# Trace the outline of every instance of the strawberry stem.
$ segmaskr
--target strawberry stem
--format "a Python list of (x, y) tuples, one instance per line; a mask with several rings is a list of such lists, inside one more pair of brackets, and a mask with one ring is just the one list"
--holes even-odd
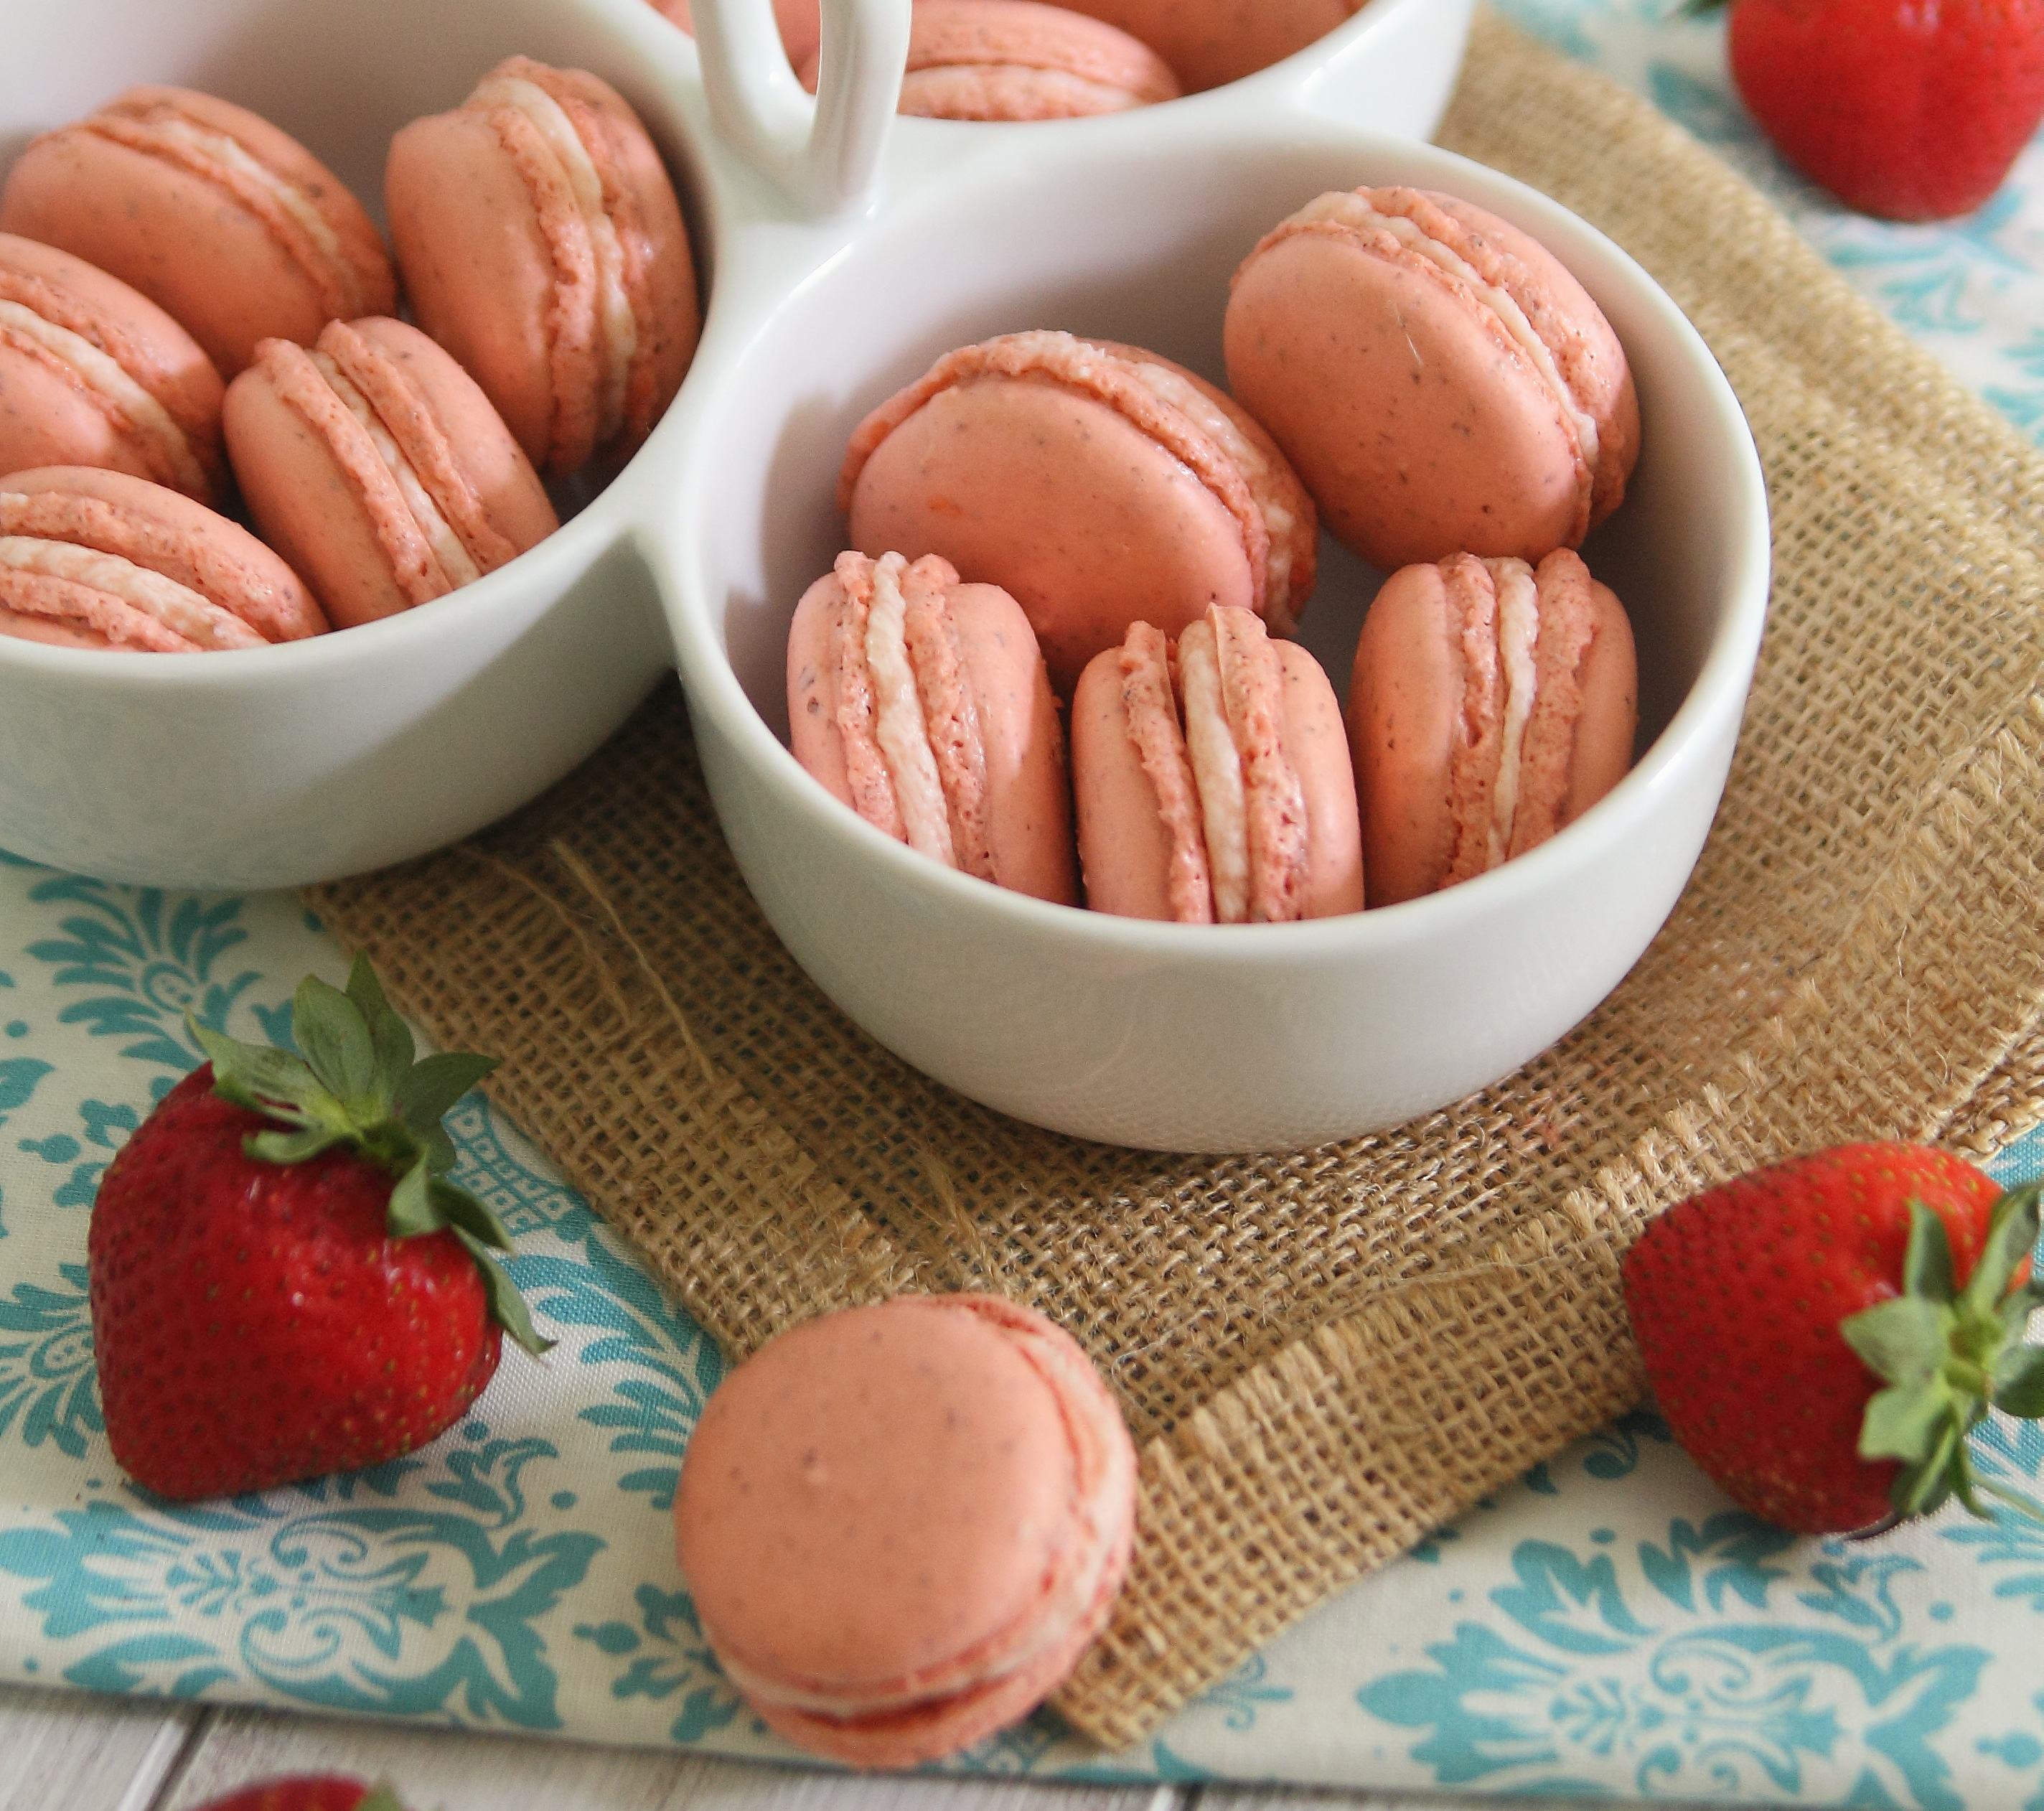
[(456, 1155), (441, 1117), (500, 1060), (466, 1052), (440, 1053), (417, 1060), (411, 1030), (389, 1004), (367, 955), (357, 953), (344, 991), (309, 975), (293, 995), (292, 1035), (302, 1055), (232, 1040), (186, 1018), (188, 1030), (213, 1064), (215, 1094), (275, 1123), (244, 1138), (244, 1150), (257, 1160), (290, 1166), (340, 1148), (395, 1177), (385, 1221), (389, 1236), (400, 1239), (449, 1230), (460, 1240), (481, 1273), (493, 1317), (516, 1342), (536, 1356), (553, 1344), (538, 1336), (514, 1285), (489, 1253), (513, 1249), (508, 1234), (489, 1205), (447, 1178)]
[(2044, 1419), (2044, 1349), (2023, 1343), (2027, 1322), (2044, 1298), (2032, 1268), (2039, 1232), (2041, 1186), (2034, 1182), (2004, 1194), (1993, 1208), (1981, 1254), (1962, 1288), (1957, 1286), (1949, 1236), (1942, 1219), (1913, 1200), (1902, 1294), (1844, 1320), (1839, 1331), (1864, 1363), (1887, 1385), (1869, 1401), (1858, 1448), (1862, 1458), (1902, 1461), (1890, 1495), (1904, 1517), (1931, 1513), (1954, 1495), (1971, 1513), (1985, 1519), (1982, 1492), (2044, 1522), (2044, 1510), (2020, 1493), (1976, 1475), (1966, 1437), (1994, 1407), (2019, 1418)]

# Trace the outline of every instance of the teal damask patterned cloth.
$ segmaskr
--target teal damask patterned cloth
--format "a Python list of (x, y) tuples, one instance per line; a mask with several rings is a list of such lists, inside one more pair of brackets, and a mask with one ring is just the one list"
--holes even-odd
[[(474, 1417), (426, 1451), (374, 1471), (232, 1501), (179, 1509), (139, 1494), (110, 1463), (94, 1390), (83, 1258), (89, 1205), (104, 1164), (160, 1094), (198, 1061), (182, 1015), (248, 1038), (281, 1033), (299, 975), (344, 976), (334, 945), (289, 898), (173, 895), (66, 877), (0, 856), (0, 1678), (122, 1693), (341, 1711), (589, 1740), (790, 1758), (744, 1712), (709, 1654), (671, 1560), (667, 1512), (686, 1436), (721, 1371), (718, 1353), (510, 1127), (473, 1098), (454, 1114), (463, 1180), (497, 1205), (517, 1238), (516, 1278), (559, 1347), (542, 1363), (511, 1352)], [(958, 1770), (1102, 1778), (1250, 1778), (1489, 1791), (1995, 1811), (2044, 1811), (2044, 1529), (1954, 1516), (1866, 1546), (1794, 1540), (1734, 1511), (1641, 1413), (1554, 1460), (1308, 1621), (1136, 1752), (1104, 1759), (1039, 1719), (960, 1759)], [(1773, 193), (1841, 269), (2028, 431), (2044, 434), (2044, 146), (2032, 146), (2010, 187), (1973, 219), (1943, 228), (1888, 228), (1846, 216), (1775, 164), (1727, 89), (1718, 29), (1660, 20), (1661, 0), (1513, 0), (1520, 21), (1647, 94)], [(2044, 1491), (2044, 1430), (1994, 1423), (1979, 1440), (1985, 1469)], [(2044, 1136), (2002, 1155), (2005, 1180), (2044, 1171)]]

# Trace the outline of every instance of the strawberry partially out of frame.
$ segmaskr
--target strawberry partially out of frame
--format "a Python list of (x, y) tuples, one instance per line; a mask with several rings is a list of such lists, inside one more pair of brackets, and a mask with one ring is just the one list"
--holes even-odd
[(303, 1056), (190, 1027), (210, 1061), (173, 1088), (114, 1158), (99, 1186), (87, 1239), (90, 1309), (104, 1421), (115, 1459), (138, 1484), (174, 1501), (236, 1494), (385, 1462), (428, 1442), (463, 1414), (495, 1373), (503, 1331), (532, 1352), (544, 1351), (515, 1289), (490, 1254), (512, 1248), (503, 1228), (484, 1203), (446, 1179), (455, 1155), (440, 1118), (496, 1061), (457, 1052), (415, 1059), (411, 1032), (386, 1001), (367, 959), (357, 957), (345, 993), (309, 977), (294, 994), (292, 1032)]
[(387, 1786), (371, 1787), (360, 1780), (339, 1775), (294, 1775), (257, 1782), (208, 1802), (197, 1811), (403, 1811), (403, 1807)]
[[(1731, 0), (1728, 48), (1732, 77), (1746, 106), (1788, 161), (1856, 210), (1893, 220), (1923, 222), (1973, 212), (1992, 195), (2044, 117), (2044, 0)], [(1692, 10), (1710, 12), (1719, 0), (1693, 0)]]
[(2044, 1418), (2044, 1348), (2023, 1343), (2026, 1325), (2044, 1298), (2031, 1269), (2039, 1229), (2038, 1184), (2007, 1192), (1958, 1157), (1923, 1146), (1867, 1144), (1838, 1148), (1751, 1172), (1681, 1202), (1651, 1225), (1622, 1263), (1627, 1310), (1656, 1399), (1682, 1448), (1738, 1503), (1762, 1519), (1804, 1532), (1854, 1532), (1896, 1517), (1928, 1514), (1954, 1496), (1976, 1515), (1990, 1495), (2044, 1519), (2027, 1498), (1974, 1471), (1967, 1436), (1993, 1407), (2018, 1418)]

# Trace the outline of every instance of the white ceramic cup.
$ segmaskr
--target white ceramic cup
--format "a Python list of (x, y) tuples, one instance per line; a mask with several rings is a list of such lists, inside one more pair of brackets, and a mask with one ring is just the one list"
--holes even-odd
[[(955, 162), (904, 179), (912, 134), (898, 133), (882, 170), (887, 206), (722, 356), (678, 465), (672, 529), (655, 552), (701, 755), (724, 830), (755, 895), (800, 963), (850, 1017), (912, 1064), (977, 1100), (1045, 1126), (1108, 1142), (1209, 1152), (1304, 1147), (1402, 1121), (1487, 1085), (1540, 1052), (1582, 1018), (1630, 969), (1670, 910), (1697, 857), (1722, 793), (1765, 614), (1769, 535), (1760, 468), (1742, 413), (1705, 346), (1664, 294), (1611, 242), (1527, 187), (1440, 151), (1348, 124), (1250, 83), (1069, 134), (1009, 133), (962, 144)], [(801, 771), (786, 749), (785, 643), (793, 602), (843, 544), (832, 490), (849, 433), (866, 412), (951, 348), (1007, 331), (1048, 327), (1149, 347), (1221, 381), (1220, 333), (1229, 274), (1267, 228), (1321, 191), (1404, 183), (1463, 195), (1523, 227), (1558, 253), (1600, 303), (1628, 350), (1642, 402), (1643, 451), (1627, 502), (1584, 552), (1630, 608), (1641, 654), (1643, 756), (1615, 792), (1550, 843), (1473, 882), (1400, 906), (1301, 925), (1193, 927), (1129, 921), (1037, 902), (948, 871), (866, 825)], [(1342, 690), (1375, 576), (1325, 541), (1321, 579), (1301, 630)]]
[[(513, 52), (595, 71), (619, 89), (644, 117), (681, 189), (710, 305), (703, 345), (679, 399), (624, 473), (542, 544), (471, 586), (398, 617), (302, 644), (179, 658), (53, 648), (0, 636), (0, 848), (117, 881), (244, 889), (298, 884), (388, 864), (459, 838), (527, 801), (594, 750), (674, 662), (655, 571), (672, 565), (683, 463), (695, 444), (697, 398), (715, 391), (775, 308), (915, 186), (920, 163), (953, 160), (971, 137), (1085, 134), (1093, 122), (1032, 128), (906, 121), (883, 168), (908, 0), (828, 0), (832, 52), (819, 100), (802, 94), (772, 40), (767, 0), (701, 8), (706, 37), (732, 47), (715, 125), (696, 44), (640, 0), (69, 0), (10, 17), (9, 56), (0, 65), (0, 167), (35, 133), (74, 120), (134, 82), (171, 82), (243, 103), (295, 134), (377, 213), (389, 140), (409, 119), (458, 105), (485, 70)], [(1232, 88), (1377, 106), (1391, 130), (1430, 131), (1458, 65), (1470, 0), (1375, 0), (1324, 44)], [(1170, 107), (1208, 107), (1228, 89)]]

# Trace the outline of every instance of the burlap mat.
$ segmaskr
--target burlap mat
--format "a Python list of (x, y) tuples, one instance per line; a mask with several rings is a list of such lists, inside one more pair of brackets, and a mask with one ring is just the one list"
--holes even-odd
[(843, 1021), (786, 956), (738, 879), (705, 799), (677, 692), (666, 687), (585, 770), (506, 825), (435, 858), (311, 895), (344, 941), (369, 948), (403, 1004), (443, 1041), (510, 1054), (491, 1091), (718, 1339), (741, 1353), (799, 1317), (897, 1289), (989, 1288), (1037, 1304), (1075, 1332), (1108, 1371), (1143, 1448), (1140, 1550), (1113, 1626), (1056, 1701), (1075, 1726), (1109, 1745), (1130, 1743), (1317, 1602), (1637, 1398), (1641, 1385), (1616, 1284), (1616, 1257), (1658, 1207), (1751, 1163), (1855, 1136), (1934, 1138), (1981, 1153), (2039, 1117), (2044, 1002), (2038, 609), (2044, 592), (2044, 461), (1838, 281), (1762, 199), (1644, 104), (1485, 20), (1440, 140), (1557, 196), (1628, 247), (1699, 325), (1743, 399), (1769, 472), (1779, 574), (1758, 681), (1717, 830), (1671, 922), (1619, 991), (1566, 1043), (1493, 1090), (1394, 1132), (1283, 1159), (1177, 1159), (1078, 1144), (983, 1112), (907, 1070)]

